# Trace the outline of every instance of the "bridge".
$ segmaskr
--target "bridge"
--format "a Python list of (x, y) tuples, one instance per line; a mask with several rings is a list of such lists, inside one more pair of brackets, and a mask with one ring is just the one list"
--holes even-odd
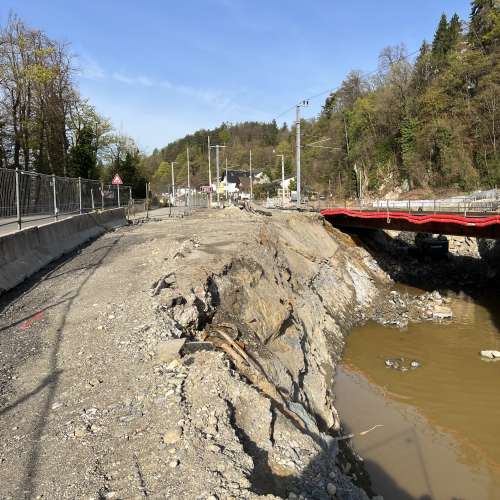
[(416, 211), (403, 211), (390, 208), (384, 210), (378, 207), (352, 209), (346, 208), (335, 208), (325, 209), (320, 212), (333, 226), (341, 228), (360, 228), (394, 230), (414, 232), (421, 232), (446, 235), (466, 236), (480, 238), (500, 239), (500, 213), (496, 211), (481, 212), (473, 210), (469, 212), (465, 210), (460, 213), (439, 211), (434, 212)]

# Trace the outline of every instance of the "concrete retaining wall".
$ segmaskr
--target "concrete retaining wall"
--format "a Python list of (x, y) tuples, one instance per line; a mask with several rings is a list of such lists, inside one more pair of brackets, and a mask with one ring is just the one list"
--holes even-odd
[(16, 286), (54, 260), (71, 251), (86, 242), (99, 236), (108, 230), (126, 224), (125, 208), (108, 210), (103, 212), (79, 215), (59, 221), (36, 227), (32, 227), (0, 237), (0, 294)]

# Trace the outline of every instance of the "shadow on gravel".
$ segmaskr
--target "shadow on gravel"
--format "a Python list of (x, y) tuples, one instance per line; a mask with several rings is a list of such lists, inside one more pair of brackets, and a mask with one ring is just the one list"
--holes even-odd
[[(121, 239), (121, 234), (110, 244), (95, 250), (105, 250), (92, 264), (77, 270), (86, 269), (90, 270), (83, 279), (67, 298), (54, 304), (41, 309), (46, 310), (64, 303), (64, 307), (59, 315), (60, 320), (55, 332), (55, 336), (49, 358), (48, 374), (35, 389), (22, 396), (12, 403), (0, 409), (0, 415), (4, 415), (18, 406), (24, 403), (47, 388), (45, 400), (36, 414), (35, 421), (32, 431), (31, 438), (32, 448), (29, 454), (24, 474), (20, 481), (17, 498), (32, 498), (37, 477), (40, 452), (40, 440), (45, 428), (50, 411), (53, 404), (62, 371), (58, 367), (58, 356), (68, 315), (75, 300), (94, 273)], [(17, 299), (36, 287), (40, 283), (49, 278), (59, 269), (73, 258), (82, 248), (78, 251), (67, 255), (51, 267), (49, 271), (45, 269), (27, 282), (2, 298), (4, 308), (10, 303), (6, 301)], [(2, 327), (1, 331), (6, 330), (22, 322), (25, 318), (13, 322), (9, 325)], [(75, 272), (76, 269), (67, 271), (68, 273)]]
[[(332, 494), (328, 490), (328, 483), (335, 485), (337, 494), (333, 497), (343, 500), (357, 500), (361, 498), (359, 494), (354, 492), (350, 483), (332, 472), (336, 463), (340, 462), (341, 466), (348, 467), (347, 463), (354, 463), (355, 461), (351, 448), (344, 442), (340, 445), (336, 442), (325, 446), (322, 452), (312, 460), (300, 475), (280, 475), (273, 470), (268, 462), (268, 455), (266, 451), (259, 449), (246, 435), (238, 435), (244, 444), (245, 452), (252, 456), (254, 463), (253, 473), (249, 478), (252, 484), (252, 492), (261, 495), (272, 494), (281, 498), (297, 498), (301, 495), (312, 500), (331, 500)], [(414, 497), (405, 490), (382, 468), (377, 464), (366, 461), (366, 467), (377, 480), (385, 485), (386, 500), (429, 500), (433, 497), (429, 495)], [(376, 494), (372, 489), (366, 470), (359, 464), (347, 471), (355, 484), (365, 490), (370, 498)], [(416, 474), (426, 474), (425, 466), (422, 462), (423, 471), (415, 471)], [(289, 495), (295, 493), (295, 497)]]

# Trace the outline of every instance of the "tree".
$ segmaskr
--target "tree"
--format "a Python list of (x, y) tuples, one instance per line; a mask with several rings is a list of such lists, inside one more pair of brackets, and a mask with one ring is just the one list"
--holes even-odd
[(473, 0), (470, 19), (469, 32), (469, 40), (472, 45), (488, 52), (489, 53), (495, 50), (499, 47), (500, 35), (500, 7), (497, 0)]
[(448, 51), (449, 42), (448, 25), (447, 16), (444, 14), (442, 14), (436, 31), (432, 45), (432, 55), (434, 66), (439, 69), (444, 63), (446, 59), (446, 55)]
[(76, 143), (71, 150), (70, 157), (71, 174), (75, 176), (82, 177), (88, 179), (95, 179), (97, 176), (97, 166), (94, 142), (95, 142), (94, 130), (87, 124), (77, 133)]

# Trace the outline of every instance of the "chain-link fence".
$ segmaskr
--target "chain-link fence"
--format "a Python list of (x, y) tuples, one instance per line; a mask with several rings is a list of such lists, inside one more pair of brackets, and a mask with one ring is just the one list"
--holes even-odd
[(0, 228), (12, 226), (20, 229), (25, 225), (47, 219), (57, 219), (76, 214), (119, 207), (127, 207), (132, 198), (131, 188), (127, 186), (105, 185), (99, 181), (77, 178), (62, 177), (26, 171), (0, 168)]

